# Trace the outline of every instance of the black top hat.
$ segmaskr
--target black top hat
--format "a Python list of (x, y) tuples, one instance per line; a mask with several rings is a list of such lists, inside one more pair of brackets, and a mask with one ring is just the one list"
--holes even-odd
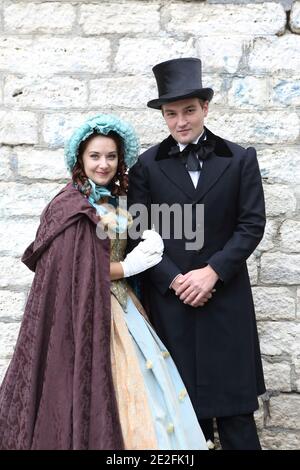
[(159, 94), (159, 98), (152, 100), (147, 103), (148, 108), (160, 109), (163, 104), (191, 97), (198, 97), (204, 100), (210, 101), (212, 99), (214, 92), (211, 88), (203, 88), (202, 85), (201, 60), (197, 58), (180, 58), (163, 62), (156, 65), (152, 69), (156, 79)]

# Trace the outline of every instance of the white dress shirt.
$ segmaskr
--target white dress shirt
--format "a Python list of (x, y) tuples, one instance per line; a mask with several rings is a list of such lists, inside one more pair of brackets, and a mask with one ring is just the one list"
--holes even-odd
[[(189, 171), (189, 174), (192, 180), (194, 186), (196, 189), (200, 175), (200, 170), (198, 171)], [(193, 141), (190, 143), (197, 144), (204, 132), (204, 129), (203, 132)], [(184, 144), (178, 143), (178, 145), (180, 149), (181, 153), (188, 144)], [(202, 169), (202, 166), (203, 162), (201, 161), (200, 160), (200, 165)], [(203, 140), (206, 140), (206, 136), (205, 139)]]

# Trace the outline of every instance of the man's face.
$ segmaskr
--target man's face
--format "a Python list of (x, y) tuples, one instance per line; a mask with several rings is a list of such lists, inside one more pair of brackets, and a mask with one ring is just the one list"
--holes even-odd
[(188, 144), (195, 140), (203, 131), (204, 119), (208, 113), (208, 101), (205, 101), (202, 108), (198, 98), (189, 98), (187, 99), (181, 100), (166, 104), (162, 106), (163, 115), (171, 134), (176, 141), (183, 144)]

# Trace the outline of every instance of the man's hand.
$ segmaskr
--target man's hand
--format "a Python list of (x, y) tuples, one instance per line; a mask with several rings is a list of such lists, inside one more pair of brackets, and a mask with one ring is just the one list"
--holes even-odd
[(184, 275), (177, 277), (171, 287), (175, 290), (175, 292), (184, 303), (196, 307), (202, 306), (211, 298), (214, 291), (214, 287), (219, 277), (215, 271), (208, 265), (204, 268), (193, 270)]
[(170, 287), (176, 292), (179, 288), (181, 285), (180, 280), (183, 279), (184, 276), (181, 274), (179, 274), (172, 283)]

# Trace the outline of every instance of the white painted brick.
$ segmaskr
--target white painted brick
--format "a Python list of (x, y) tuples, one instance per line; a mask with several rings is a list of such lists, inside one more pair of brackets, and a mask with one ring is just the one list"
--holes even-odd
[(293, 364), (295, 368), (295, 383), (297, 392), (300, 392), (300, 354), (297, 354), (299, 355), (293, 357)]
[(1, 384), (3, 380), (7, 369), (9, 364), (9, 359), (0, 359), (0, 384)]
[(40, 78), (58, 73), (90, 73), (97, 74), (109, 71), (110, 41), (105, 38), (98, 39), (92, 38), (76, 37), (72, 38), (66, 37), (38, 37), (35, 39), (22, 39), (11, 37), (6, 37), (0, 38), (0, 68), (12, 73), (17, 73), (31, 77), (37, 80)]
[(196, 53), (192, 40), (181, 41), (171, 38), (148, 39), (142, 38), (137, 39), (129, 38), (121, 38), (115, 61), (115, 66), (117, 71), (133, 74), (148, 74), (152, 75), (152, 67), (160, 62), (179, 57), (193, 57)]
[(6, 147), (2, 146), (0, 146), (0, 180), (6, 180), (12, 177), (12, 171), (10, 165), (10, 149)]
[(14, 216), (31, 217), (39, 217), (44, 208), (50, 201), (65, 185), (57, 183), (41, 183), (25, 184), (8, 182), (10, 183), (0, 183), (0, 191), (1, 195), (0, 204), (0, 218), (5, 218)]
[[(293, 431), (286, 431), (279, 427), (278, 429), (274, 428), (265, 428), (260, 434), (260, 439), (261, 445), (263, 450), (299, 450), (300, 444), (300, 439), (298, 431), (291, 432)], [(284, 400), (284, 396), (282, 399)], [(286, 427), (289, 428), (289, 426)]]
[(292, 31), (296, 33), (300, 33), (300, 1), (294, 1), (292, 7), (290, 17), (290, 26)]
[(300, 153), (297, 147), (284, 148), (281, 147), (277, 148), (266, 148), (259, 150), (257, 154), (262, 177), (267, 179), (269, 183), (286, 183), (291, 185), (291, 186), (300, 184)]
[(267, 253), (262, 255), (261, 260), (261, 268), (260, 277), (262, 282), (266, 284), (293, 285), (299, 284), (300, 274), (300, 254), (287, 254), (279, 252), (272, 253)]
[(281, 240), (280, 248), (282, 251), (291, 252), (300, 252), (300, 221), (294, 220), (285, 220), (281, 226), (280, 231), (280, 242)]
[(0, 251), (1, 255), (10, 256), (17, 256), (21, 257), (28, 245), (34, 240), (36, 232), (38, 225), (37, 221), (34, 222), (30, 220), (22, 220), (18, 221), (14, 220), (0, 220), (0, 232), (1, 246)]
[(300, 106), (300, 77), (296, 77), (292, 79), (287, 77), (277, 78), (277, 77), (272, 80), (271, 98), (270, 99), (272, 107), (286, 107), (287, 105), (294, 106)]
[(24, 73), (32, 70), (33, 68), (34, 56), (30, 54), (30, 52), (33, 46), (33, 41), (30, 39), (21, 39), (17, 37), (9, 36), (8, 37), (2, 36), (0, 39), (0, 70), (6, 70), (20, 73)]
[(230, 35), (242, 35), (246, 34), (257, 35), (272, 35), (284, 32), (286, 20), (286, 16), (283, 7), (277, 3), (265, 3), (261, 5), (234, 5), (230, 4), (225, 7), (221, 4), (212, 6), (202, 2), (194, 2), (187, 4), (186, 2), (174, 3), (172, 1), (169, 7), (171, 18), (167, 25), (167, 31), (176, 33), (181, 32), (202, 36), (207, 35), (211, 36), (218, 35), (228, 35), (228, 25), (230, 25)]
[(264, 376), (267, 389), (284, 391), (285, 392), (291, 392), (291, 368), (289, 364), (283, 363), (269, 363), (265, 361), (263, 362)]
[[(300, 416), (300, 396), (295, 394), (286, 394), (283, 400), (281, 396), (271, 397), (270, 408), (271, 417), (268, 421), (268, 427), (286, 428), (290, 430), (297, 429), (299, 428)], [(299, 439), (298, 444), (299, 446)]]
[(101, 39), (77, 37), (71, 38), (51, 37), (53, 38), (41, 38), (36, 41), (34, 51), (37, 55), (36, 66), (38, 71), (42, 74), (46, 75), (65, 72), (72, 73), (91, 73), (96, 74), (108, 71), (109, 67), (110, 44), (109, 40), (102, 38)]
[(261, 322), (258, 322), (258, 326), (261, 350), (262, 354), (273, 356), (279, 356), (283, 354), (292, 356), (297, 354), (299, 352), (300, 336), (300, 324), (287, 321), (265, 321)]
[(229, 90), (228, 97), (228, 104), (233, 107), (240, 108), (259, 108), (266, 107), (268, 100), (267, 101), (268, 95), (267, 80), (264, 78), (259, 78), (251, 76), (246, 77), (237, 77), (232, 80), (232, 84)]
[(71, 31), (75, 18), (75, 12), (74, 7), (70, 4), (62, 4), (59, 2), (47, 2), (39, 4), (35, 3), (15, 2), (14, 4), (4, 5), (4, 30), (9, 32), (16, 33), (67, 33)]
[(0, 264), (1, 268), (0, 279), (0, 287), (2, 288), (11, 287), (15, 288), (17, 287), (28, 288), (33, 280), (34, 273), (27, 268), (21, 261), (20, 258), (16, 258), (4, 256), (0, 256)]
[(53, 151), (46, 149), (36, 149), (25, 147), (15, 147), (14, 151), (18, 161), (18, 175), (32, 179), (41, 179), (39, 178), (50, 180), (65, 179), (70, 178), (64, 162), (64, 153), (63, 149)]
[(136, 33), (150, 33), (154, 34), (158, 32), (160, 27), (159, 4), (146, 2), (126, 2), (122, 4), (115, 2), (109, 2), (105, 1), (98, 4), (87, 4), (80, 7), (79, 23), (83, 31), (86, 35), (99, 34), (110, 34), (115, 33), (122, 34), (127, 33), (131, 34)]
[(87, 86), (82, 80), (74, 79), (67, 77), (59, 77), (48, 79), (43, 79), (31, 77), (29, 78), (18, 78), (10, 76), (5, 79), (4, 92), (4, 104), (11, 107), (34, 108), (67, 108), (72, 107), (78, 108), (87, 106)]
[[(3, 105), (3, 86), (4, 78), (2, 77), (0, 77), (0, 105)], [(0, 28), (1, 26), (1, 20), (0, 22)]]
[(12, 358), (11, 357), (13, 353), (17, 338), (20, 326), (20, 322), (8, 323), (2, 323), (1, 321), (0, 326), (0, 360)]
[(276, 72), (281, 73), (283, 71), (298, 75), (299, 75), (300, 61), (300, 56), (299, 52), (300, 44), (300, 36), (293, 34), (286, 34), (280, 37), (266, 38), (255, 38), (252, 52), (250, 52), (249, 63), (250, 70), (256, 73), (267, 73), (271, 75)]
[(23, 315), (26, 299), (25, 294), (21, 292), (17, 292), (0, 290), (0, 322), (5, 321), (20, 321)]
[(124, 77), (101, 79), (91, 80), (90, 85), (90, 97), (89, 104), (93, 107), (97, 106), (102, 107), (110, 107), (141, 108), (145, 108), (147, 102), (157, 95), (157, 91), (154, 78), (148, 78), (141, 76), (136, 76), (134, 77)]
[(297, 202), (295, 197), (291, 188), (287, 186), (276, 184), (272, 185), (264, 185), (264, 189), (266, 206), (266, 210), (267, 216), (276, 216), (284, 214), (287, 215), (291, 215), (296, 210)]
[(299, 135), (299, 129), (300, 123), (299, 118), (295, 112), (283, 111), (275, 111), (271, 113), (266, 111), (262, 111), (259, 113), (243, 113), (237, 112), (233, 114), (226, 112), (216, 112), (213, 114), (208, 114), (207, 125), (214, 133), (229, 140), (240, 143), (251, 144), (263, 143), (268, 144), (281, 142), (282, 143), (295, 143)]
[(26, 144), (33, 144), (37, 143), (38, 139), (37, 134), (37, 118), (35, 114), (31, 112), (25, 111), (12, 111), (0, 110), (0, 142), (6, 144), (16, 145), (25, 143)]
[(296, 305), (295, 294), (292, 287), (291, 289), (284, 287), (268, 287), (254, 286), (252, 290), (255, 308), (256, 316), (258, 320), (295, 320)]
[(202, 72), (216, 72), (223, 73), (221, 72), (233, 73), (237, 71), (240, 62), (242, 58), (243, 50), (249, 43), (249, 39), (245, 39), (240, 37), (229, 37), (227, 35), (224, 37), (214, 37), (213, 42), (210, 36), (206, 37), (202, 37), (196, 40), (197, 54), (200, 59), (201, 57), (202, 65)]

